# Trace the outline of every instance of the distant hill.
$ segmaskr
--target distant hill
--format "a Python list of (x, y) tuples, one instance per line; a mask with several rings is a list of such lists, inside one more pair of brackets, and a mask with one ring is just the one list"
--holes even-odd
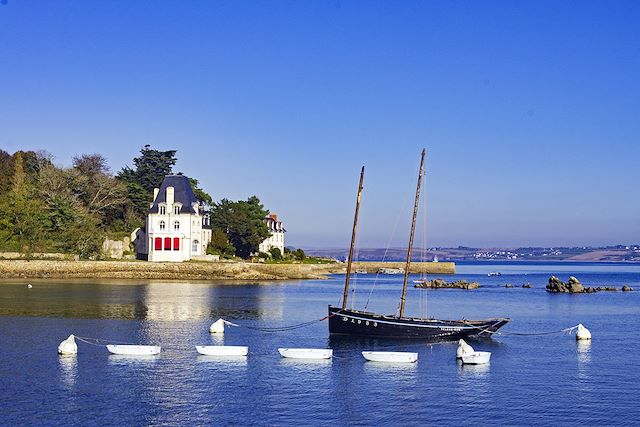
[[(438, 247), (425, 250), (414, 248), (412, 259), (416, 261), (432, 261), (436, 256), (439, 261), (572, 261), (593, 262), (597, 261), (620, 262), (640, 262), (640, 245), (618, 245), (603, 247), (555, 247), (551, 248), (537, 247), (503, 248), (477, 248), (460, 246), (456, 248), (442, 248)], [(381, 248), (363, 248), (358, 250), (356, 259), (363, 261), (378, 261), (383, 260), (392, 261), (405, 260), (407, 249), (399, 247), (385, 249)], [(344, 260), (348, 257), (348, 249), (344, 248), (312, 248), (304, 250), (308, 255)]]

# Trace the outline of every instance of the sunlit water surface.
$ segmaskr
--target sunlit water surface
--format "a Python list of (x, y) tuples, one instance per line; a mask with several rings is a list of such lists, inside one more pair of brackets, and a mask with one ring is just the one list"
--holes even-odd
[[(640, 389), (640, 335), (638, 328), (640, 293), (606, 292), (586, 295), (553, 295), (543, 289), (551, 273), (565, 280), (573, 273), (588, 285), (630, 285), (640, 290), (640, 267), (632, 265), (591, 264), (577, 265), (460, 265), (455, 279), (478, 280), (484, 287), (474, 291), (409, 289), (409, 314), (447, 318), (512, 317), (502, 336), (470, 343), (477, 349), (493, 352), (489, 366), (461, 366), (455, 359), (456, 344), (383, 340), (329, 338), (325, 321), (287, 332), (265, 333), (247, 327), (294, 325), (325, 316), (327, 305), (340, 302), (343, 275), (330, 280), (257, 284), (241, 284), (161, 282), (31, 281), (33, 288), (27, 289), (27, 281), (1, 281), (0, 291), (0, 425), (217, 425), (240, 424), (265, 425), (443, 425), (530, 424), (577, 425), (633, 424), (640, 416), (637, 400)], [(355, 279), (354, 307), (389, 313), (396, 311), (400, 290), (401, 277), (366, 275)], [(132, 358), (109, 355), (105, 348), (79, 342), (78, 356), (62, 357), (56, 354), (57, 344), (70, 334), (125, 342), (163, 345), (161, 356)], [(418, 363), (400, 366), (363, 361), (360, 351), (377, 349), (418, 351)], [(304, 362), (280, 358), (277, 347), (333, 347), (335, 357), (330, 361)], [(249, 357), (221, 360), (196, 354), (194, 344), (249, 345)], [(507, 333), (556, 331), (582, 322), (593, 334), (593, 342), (577, 343), (572, 335), (516, 336)], [(241, 326), (228, 329), (223, 338), (209, 335), (209, 324), (220, 316)], [(502, 271), (503, 276), (487, 277), (490, 271)], [(533, 289), (520, 288), (523, 283), (532, 283)]]

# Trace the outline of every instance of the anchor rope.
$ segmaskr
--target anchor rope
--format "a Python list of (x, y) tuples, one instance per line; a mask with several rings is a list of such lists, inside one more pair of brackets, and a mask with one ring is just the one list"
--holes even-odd
[(335, 314), (331, 314), (321, 318), (297, 324), (283, 326), (277, 327), (263, 327), (246, 325), (242, 325), (230, 322), (226, 320), (222, 319), (224, 323), (230, 326), (237, 327), (242, 327), (253, 330), (270, 333), (277, 332), (283, 332), (297, 329), (313, 325), (314, 324), (319, 323), (328, 319), (331, 317), (335, 316)]
[(85, 343), (91, 345), (102, 347), (106, 347), (107, 343), (109, 344), (130, 345), (140, 345), (135, 343), (119, 341), (102, 339), (99, 338), (83, 337), (75, 335), (73, 336), (80, 341)]
[(579, 327), (577, 325), (572, 327), (566, 328), (560, 330), (540, 332), (527, 333), (502, 331), (503, 332), (487, 330), (487, 329), (478, 328), (478, 330), (494, 335), (498, 335), (505, 336), (509, 335), (516, 336), (540, 336), (557, 334), (561, 333), (570, 334)]

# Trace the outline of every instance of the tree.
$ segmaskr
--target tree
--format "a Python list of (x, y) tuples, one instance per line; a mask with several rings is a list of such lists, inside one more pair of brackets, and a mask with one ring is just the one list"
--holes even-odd
[(105, 212), (121, 211), (127, 200), (126, 196), (127, 188), (125, 184), (115, 179), (111, 174), (106, 160), (102, 155), (96, 154), (76, 156), (73, 159), (73, 189), (90, 214), (97, 214), (101, 216), (101, 222), (105, 224), (112, 222), (113, 215), (102, 215)]
[(41, 201), (34, 195), (34, 187), (28, 181), (28, 176), (25, 170), (24, 152), (17, 152), (14, 156), (14, 170), (11, 180), (11, 191), (4, 196), (0, 205), (1, 230), (3, 229), (5, 242), (14, 241), (19, 251), (24, 253), (28, 256), (41, 246), (44, 238), (44, 230), (46, 223), (46, 219), (43, 214), (44, 210)]
[(127, 197), (131, 204), (131, 210), (127, 216), (123, 211), (122, 217), (127, 223), (127, 217), (131, 226), (141, 226), (144, 222), (145, 217), (148, 210), (151, 197), (153, 193), (153, 189), (160, 186), (165, 176), (172, 174), (172, 169), (177, 160), (175, 156), (176, 152), (175, 150), (162, 151), (151, 149), (149, 145), (145, 145), (140, 151), (141, 155), (133, 160), (136, 169), (125, 167), (118, 173), (116, 178), (126, 185)]
[(225, 199), (213, 205), (211, 212), (212, 224), (213, 228), (217, 228), (223, 230), (227, 236), (231, 244), (235, 247), (237, 255), (245, 259), (258, 251), (258, 247), (260, 243), (270, 236), (270, 233), (264, 219), (268, 213), (255, 195), (244, 201), (232, 201)]
[(152, 193), (153, 189), (160, 186), (165, 176), (172, 174), (172, 169), (178, 159), (175, 156), (177, 150), (162, 151), (151, 149), (150, 145), (146, 145), (140, 150), (141, 155), (133, 160), (136, 169), (125, 167), (117, 176), (124, 181), (135, 181), (145, 190), (149, 193)]
[(199, 187), (199, 180), (193, 178), (189, 178), (189, 181), (193, 190), (195, 196), (199, 203), (205, 210), (209, 210), (213, 203), (212, 197), (207, 193)]
[(211, 241), (207, 248), (207, 254), (213, 254), (220, 255), (226, 257), (233, 257), (235, 254), (235, 247), (230, 243), (226, 234), (222, 229), (218, 228), (213, 228), (212, 231)]

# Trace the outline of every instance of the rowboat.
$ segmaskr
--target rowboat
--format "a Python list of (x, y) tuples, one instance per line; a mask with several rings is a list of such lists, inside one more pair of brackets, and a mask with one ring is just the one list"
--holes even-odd
[(376, 351), (363, 351), (362, 354), (365, 359), (369, 361), (379, 362), (400, 363), (412, 363), (417, 362), (418, 354), (414, 352), (398, 352)]
[(213, 356), (247, 356), (248, 352), (248, 346), (195, 346), (198, 353), (202, 355)]
[(141, 345), (107, 345), (106, 347), (110, 353), (118, 355), (141, 355), (146, 356), (159, 354), (161, 350), (161, 346)]
[(491, 354), (490, 352), (475, 351), (475, 352), (469, 354), (465, 354), (461, 356), (462, 362), (465, 364), (485, 364), (490, 362), (490, 358)]
[(333, 351), (332, 349), (324, 349), (302, 348), (278, 348), (278, 351), (282, 357), (288, 358), (303, 359), (328, 359), (332, 357)]

